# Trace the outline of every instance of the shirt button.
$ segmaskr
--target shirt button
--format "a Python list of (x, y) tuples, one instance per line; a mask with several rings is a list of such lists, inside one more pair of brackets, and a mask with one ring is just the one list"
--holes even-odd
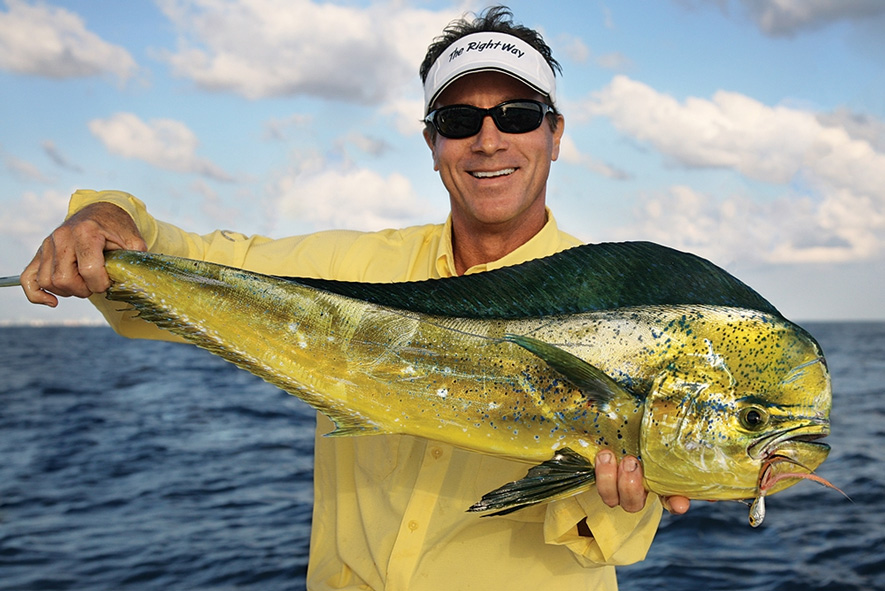
[(411, 520), (408, 524), (408, 528), (413, 532), (417, 530), (419, 526), (418, 522), (414, 520)]
[(431, 450), (431, 454), (434, 459), (439, 459), (441, 458), (443, 454), (443, 450), (441, 448), (437, 447), (433, 447)]

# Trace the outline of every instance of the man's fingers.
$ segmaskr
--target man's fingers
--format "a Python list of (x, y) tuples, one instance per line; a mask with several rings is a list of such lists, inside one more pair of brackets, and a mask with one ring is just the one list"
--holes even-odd
[(55, 253), (55, 261), (52, 278), (53, 284), (58, 291), (54, 293), (65, 296), (72, 296), (84, 298), (89, 296), (92, 292), (87, 283), (80, 266), (80, 258), (82, 251), (77, 243), (68, 241), (57, 247)]
[(99, 240), (103, 244), (103, 239), (95, 238), (81, 242), (75, 241), (70, 230), (63, 225), (45, 239), (38, 252), (22, 274), (22, 286), (29, 301), (54, 307), (58, 304), (58, 297), (88, 297), (97, 291), (107, 289), (109, 283), (104, 267), (104, 261), (101, 246), (97, 246)]
[(597, 453), (595, 466), (597, 491), (604, 503), (611, 507), (619, 506), (627, 512), (638, 512), (644, 508), (649, 493), (645, 490), (641, 465), (634, 456), (625, 456), (619, 463), (612, 452), (608, 450), (604, 450)]
[(618, 479), (618, 465), (613, 453), (607, 450), (603, 450), (597, 454), (595, 463), (596, 485), (598, 493), (605, 504), (610, 507), (614, 507), (619, 505)]
[(86, 219), (74, 226), (75, 239), (71, 242), (76, 247), (76, 261), (75, 266), (89, 295), (93, 293), (104, 293), (110, 286), (110, 280), (106, 272), (104, 255), (104, 251), (122, 249), (142, 251), (147, 250), (147, 246), (131, 218), (114, 206), (98, 209), (94, 219)]
[(53, 277), (55, 268), (55, 245), (52, 236), (48, 236), (43, 242), (37, 254), (29, 267), (33, 266), (33, 272), (36, 285), (42, 290), (49, 292), (56, 292), (53, 281)]
[(37, 276), (38, 284), (42, 290), (64, 297), (74, 296), (81, 297), (87, 297), (91, 293), (79, 272), (76, 251), (68, 234), (71, 233), (62, 226), (46, 239), (41, 249), (43, 254)]
[(674, 515), (681, 515), (686, 513), (690, 507), (690, 501), (688, 498), (680, 496), (673, 496), (669, 497), (665, 497), (661, 498), (662, 504), (667, 511)]
[(111, 284), (105, 268), (104, 250), (115, 243), (109, 242), (101, 235), (92, 235), (83, 237), (75, 242), (75, 259), (69, 268), (76, 271), (82, 283), (85, 294), (79, 297), (87, 297), (94, 293), (104, 293)]
[(35, 256), (29, 265), (25, 267), (20, 276), (21, 287), (29, 301), (35, 304), (45, 305), (51, 307), (56, 307), (58, 303), (58, 299), (52, 294), (43, 290), (40, 286), (37, 278), (37, 274), (42, 256), (42, 249)]
[(618, 472), (618, 486), (620, 506), (627, 512), (638, 512), (644, 507), (647, 496), (647, 492), (644, 487), (641, 467), (637, 459), (631, 456), (626, 456), (621, 462)]
[(127, 240), (122, 240), (123, 243), (122, 248), (129, 250), (140, 251), (142, 252), (147, 251), (147, 245), (143, 238), (139, 234), (131, 237)]

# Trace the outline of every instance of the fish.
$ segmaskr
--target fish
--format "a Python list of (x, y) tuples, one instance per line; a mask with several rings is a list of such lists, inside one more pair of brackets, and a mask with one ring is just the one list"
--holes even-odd
[(804, 479), (832, 485), (813, 473), (827, 457), (832, 397), (830, 377), (821, 347), (808, 332), (788, 320), (757, 292), (708, 260), (649, 242), (586, 244), (522, 264), (468, 276), (413, 282), (381, 284), (264, 275), (206, 262), (149, 253), (119, 250), (106, 252), (106, 268), (112, 283), (105, 297), (124, 304), (130, 312), (257, 375), (327, 415), (336, 426), (329, 437), (405, 434), (527, 463), (527, 475), (487, 493), (467, 510), (488, 515), (502, 515), (539, 503), (565, 498), (589, 489), (595, 484), (593, 460), (601, 448), (640, 459), (646, 489), (661, 496), (680, 495), (699, 500), (752, 500), (750, 523), (757, 527), (764, 517), (764, 499)]

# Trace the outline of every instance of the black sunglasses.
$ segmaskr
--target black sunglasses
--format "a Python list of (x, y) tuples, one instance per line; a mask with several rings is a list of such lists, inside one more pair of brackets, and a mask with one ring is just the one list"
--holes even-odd
[(507, 101), (489, 109), (485, 109), (469, 105), (454, 105), (444, 106), (432, 111), (425, 117), (424, 122), (433, 126), (441, 136), (452, 139), (462, 139), (478, 134), (486, 116), (491, 116), (496, 126), (501, 132), (516, 134), (527, 133), (540, 127), (545, 115), (554, 109), (549, 105), (533, 100), (520, 99)]

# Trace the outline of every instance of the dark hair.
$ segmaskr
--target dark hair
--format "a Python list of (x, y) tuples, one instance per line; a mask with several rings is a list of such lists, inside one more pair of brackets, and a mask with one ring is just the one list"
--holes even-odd
[(513, 13), (508, 7), (502, 5), (489, 7), (470, 21), (465, 16), (449, 23), (441, 35), (433, 40), (421, 65), (419, 73), (423, 84), (426, 80), (429, 70), (441, 54), (453, 43), (459, 39), (470, 34), (481, 32), (498, 32), (508, 34), (523, 40), (535, 49), (544, 57), (554, 74), (562, 72), (560, 64), (552, 57), (552, 51), (537, 31), (513, 22)]
[[(426, 55), (419, 69), (422, 85), (426, 80), (429, 71), (435, 62), (450, 45), (461, 38), (474, 33), (483, 32), (496, 32), (508, 34), (518, 38), (527, 43), (542, 55), (555, 75), (563, 73), (560, 64), (553, 58), (551, 49), (545, 42), (539, 32), (513, 22), (513, 13), (506, 5), (489, 6), (472, 20), (468, 20), (466, 15), (449, 23), (443, 31), (442, 35), (435, 38), (428, 48)], [(559, 113), (555, 106), (551, 104), (552, 110), (547, 113), (551, 116), (550, 121), (551, 127), (555, 130)], [(429, 126), (430, 132), (435, 134), (435, 129)]]

